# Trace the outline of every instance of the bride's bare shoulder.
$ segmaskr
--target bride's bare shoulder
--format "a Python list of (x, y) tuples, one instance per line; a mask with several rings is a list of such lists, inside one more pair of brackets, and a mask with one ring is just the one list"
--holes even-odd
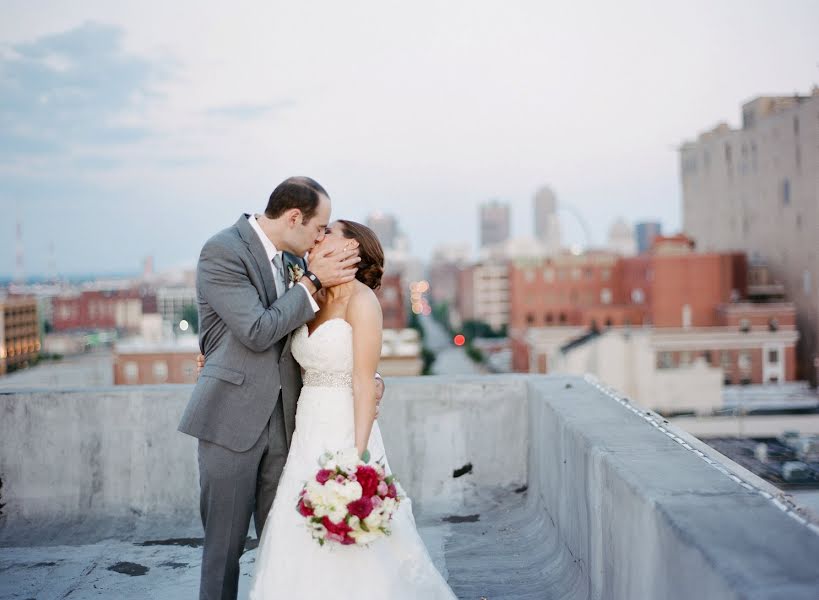
[(353, 318), (376, 318), (381, 319), (382, 313), (380, 303), (374, 291), (364, 284), (357, 282), (358, 284), (350, 298), (347, 309), (348, 315)]

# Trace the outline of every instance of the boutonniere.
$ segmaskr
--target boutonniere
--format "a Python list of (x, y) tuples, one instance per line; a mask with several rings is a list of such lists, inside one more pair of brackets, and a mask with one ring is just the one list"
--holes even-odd
[(304, 274), (304, 270), (299, 265), (290, 263), (288, 266), (289, 277), (290, 287), (291, 287), (300, 281)]

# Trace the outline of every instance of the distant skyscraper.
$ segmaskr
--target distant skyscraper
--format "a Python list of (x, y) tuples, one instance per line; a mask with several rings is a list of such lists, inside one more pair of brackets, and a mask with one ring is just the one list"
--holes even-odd
[(561, 238), (560, 223), (557, 214), (557, 198), (553, 191), (548, 187), (543, 187), (536, 194), (534, 198), (534, 212), (535, 236), (543, 245), (549, 254), (555, 254), (559, 252), (561, 245)]
[(662, 236), (662, 230), (661, 223), (657, 222), (641, 222), (636, 224), (637, 249), (640, 254), (644, 253), (651, 249), (655, 236)]
[(399, 233), (397, 219), (392, 215), (387, 214), (377, 211), (370, 214), (367, 219), (366, 224), (376, 234), (384, 248), (395, 248)]
[(480, 243), (481, 247), (489, 246), (501, 243), (507, 241), (510, 236), (510, 208), (508, 204), (493, 200), (480, 206)]
[(637, 245), (633, 229), (628, 224), (624, 219), (620, 218), (609, 228), (608, 249), (623, 256), (634, 256), (637, 252)]

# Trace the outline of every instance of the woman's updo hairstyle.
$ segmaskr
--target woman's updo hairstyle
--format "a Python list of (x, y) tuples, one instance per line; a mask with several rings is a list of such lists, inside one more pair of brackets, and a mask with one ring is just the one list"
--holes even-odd
[(375, 233), (368, 227), (356, 222), (345, 220), (338, 220), (343, 229), (344, 238), (356, 240), (359, 245), (358, 249), (361, 260), (358, 264), (358, 270), (355, 278), (374, 290), (380, 287), (384, 268), (384, 254), (382, 246)]

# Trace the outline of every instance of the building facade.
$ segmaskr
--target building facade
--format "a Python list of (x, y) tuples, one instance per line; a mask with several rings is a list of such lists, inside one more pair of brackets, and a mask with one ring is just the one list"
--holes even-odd
[(383, 325), (384, 329), (402, 329), (407, 326), (408, 318), (402, 278), (399, 274), (386, 274), (382, 276), (381, 287), (375, 291), (381, 305), (383, 317)]
[(191, 336), (180, 343), (175, 342), (153, 343), (138, 340), (116, 344), (114, 359), (114, 385), (188, 384), (195, 383), (197, 378), (196, 361), (199, 351), (196, 338)]
[(17, 296), (8, 296), (0, 298), (0, 376), (26, 365), (38, 357), (41, 347), (37, 301), (35, 297)]
[(480, 206), (479, 212), (480, 218), (480, 243), (481, 247), (485, 247), (500, 244), (509, 239), (510, 235), (510, 205), (494, 200)]
[(560, 222), (557, 213), (558, 204), (556, 194), (548, 187), (542, 187), (535, 195), (533, 200), (535, 237), (544, 245), (550, 254), (555, 254), (559, 252), (562, 244)]
[(736, 130), (723, 123), (680, 148), (680, 168), (683, 203), (683, 227), (701, 251), (741, 251), (747, 253), (752, 262), (760, 258), (768, 264), (775, 278), (783, 283), (788, 297), (796, 306), (800, 340), (798, 348), (800, 377), (816, 382), (819, 365), (819, 210), (819, 88), (814, 88), (810, 96), (760, 97), (742, 105), (742, 127)]
[(85, 291), (58, 296), (53, 299), (53, 330), (60, 331), (102, 329), (114, 329), (126, 332), (138, 332), (141, 326), (143, 311), (143, 294), (138, 290), (118, 290), (114, 291)]
[(660, 222), (640, 222), (636, 224), (635, 228), (637, 247), (637, 252), (641, 254), (649, 251), (653, 244), (655, 237), (662, 235), (662, 227)]

